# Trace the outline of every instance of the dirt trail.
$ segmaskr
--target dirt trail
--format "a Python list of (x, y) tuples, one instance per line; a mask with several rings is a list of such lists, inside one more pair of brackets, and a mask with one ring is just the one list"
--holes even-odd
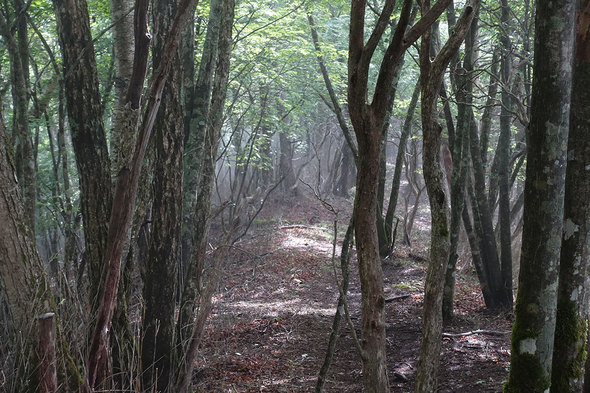
[[(232, 248), (225, 270), (225, 277), (215, 302), (215, 307), (207, 328), (195, 378), (197, 392), (312, 392), (324, 355), (337, 297), (337, 286), (331, 261), (334, 216), (313, 199), (304, 196), (288, 202), (289, 209), (272, 200), (258, 218), (254, 229), (246, 240)], [(427, 234), (419, 233), (413, 249), (398, 247), (395, 254), (383, 264), (386, 294), (388, 359), (391, 392), (411, 392), (418, 356), (423, 285), (426, 270)], [(507, 373), (509, 357), (509, 334), (492, 335), (479, 333), (444, 338), (439, 392), (500, 392)], [(510, 331), (510, 321), (504, 316), (496, 316), (486, 312), (476, 283), (470, 274), (459, 274), (456, 305), (457, 318), (444, 330), (449, 333), (464, 333), (479, 329), (497, 332)], [(341, 332), (335, 357), (326, 385), (326, 392), (362, 392), (360, 360), (348, 329), (345, 325)], [(353, 323), (358, 327), (360, 320), (360, 289), (355, 260), (353, 256), (349, 300)], [(338, 222), (340, 239), (346, 229), (351, 207), (347, 200), (332, 201), (339, 212)]]

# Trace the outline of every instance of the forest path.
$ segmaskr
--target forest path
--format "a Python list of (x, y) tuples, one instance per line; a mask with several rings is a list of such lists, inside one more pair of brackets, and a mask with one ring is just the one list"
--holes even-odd
[[(324, 357), (338, 293), (337, 286), (331, 260), (334, 216), (313, 197), (304, 195), (287, 201), (277, 199), (269, 201), (255, 222), (255, 226), (246, 239), (231, 249), (225, 268), (223, 283), (215, 299), (215, 305), (206, 330), (194, 382), (198, 392), (312, 392)], [(388, 358), (391, 392), (411, 392), (418, 356), (423, 285), (426, 269), (428, 229), (422, 220), (416, 223), (416, 240), (413, 248), (398, 246), (394, 255), (383, 263), (386, 297)], [(444, 338), (439, 392), (499, 392), (507, 375), (510, 335), (471, 334)], [(485, 311), (478, 287), (471, 274), (459, 274), (456, 305), (456, 317), (444, 332), (463, 333), (479, 329), (503, 332), (510, 331), (510, 322), (506, 316), (497, 316)], [(325, 388), (326, 392), (362, 392), (361, 363), (348, 327), (343, 323), (334, 359)], [(351, 280), (348, 298), (353, 324), (360, 325), (360, 289), (354, 254), (351, 260)], [(349, 201), (340, 199), (330, 201), (338, 212), (339, 241), (343, 237), (352, 207)], [(339, 272), (339, 260), (337, 256), (335, 269)], [(340, 242), (336, 250), (340, 253)]]

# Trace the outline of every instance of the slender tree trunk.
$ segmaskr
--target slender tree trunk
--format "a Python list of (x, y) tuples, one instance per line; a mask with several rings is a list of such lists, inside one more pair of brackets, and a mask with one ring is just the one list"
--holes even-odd
[[(467, 112), (468, 106), (472, 105), (473, 85), (472, 79), (474, 56), (475, 58), (474, 47), (478, 31), (478, 18), (474, 17), (465, 41), (465, 51), (463, 69), (455, 71), (455, 78), (458, 89), (456, 94), (458, 103), (458, 115), (457, 125), (452, 140), (452, 158), (453, 166), (451, 180), (451, 198), (449, 260), (445, 275), (445, 282), (442, 307), (444, 320), (449, 320), (453, 315), (453, 308), (456, 264), (458, 256), (457, 249), (461, 225), (461, 221), (465, 198), (464, 195), (467, 163), (465, 162), (468, 155), (469, 132), (471, 119)], [(448, 119), (447, 124), (452, 122)]]
[(185, 347), (189, 341), (191, 336), (197, 297), (200, 284), (200, 270), (208, 228), (207, 222), (210, 210), (210, 201), (214, 178), (215, 159), (217, 154), (218, 136), (206, 134), (211, 129), (210, 118), (210, 110), (215, 72), (215, 65), (218, 61), (218, 55), (223, 9), (223, 0), (214, 0), (211, 5), (210, 15), (198, 77), (195, 87), (194, 129), (193, 123), (185, 136), (186, 148), (185, 171), (185, 207), (189, 213), (189, 218), (186, 223), (190, 239), (185, 243), (183, 253), (186, 253), (188, 264), (185, 268), (186, 272), (184, 277), (181, 297), (180, 312), (177, 327), (177, 342), (180, 348)]
[[(397, 152), (393, 177), (387, 209), (384, 221), (385, 235), (388, 247), (384, 255), (389, 255), (393, 250), (395, 240), (393, 237), (393, 224), (399, 193), (404, 157), (406, 153), (406, 145), (412, 129), (412, 123), (420, 94), (420, 82), (418, 81), (415, 86), (407, 111), (406, 117), (403, 124), (399, 142), (398, 152)], [(383, 257), (384, 252), (380, 253)]]
[(471, 160), (473, 167), (473, 178), (474, 185), (473, 189), (472, 208), (477, 219), (477, 224), (475, 227), (479, 235), (481, 256), (487, 273), (489, 287), (494, 298), (494, 305), (501, 308), (508, 308), (511, 303), (511, 298), (509, 299), (503, 284), (501, 272), (500, 260), (498, 255), (494, 233), (491, 210), (488, 198), (485, 192), (486, 188), (486, 180), (485, 168), (481, 160), (479, 137), (473, 111), (470, 109), (470, 115), (472, 119), (470, 130), (470, 148)]
[[(381, 144), (379, 159), (379, 180), (377, 192), (377, 231), (381, 258), (387, 257), (393, 250), (393, 242), (392, 235), (393, 229), (391, 224), (388, 228), (386, 218), (386, 214), (394, 214), (394, 211), (384, 210), (385, 196), (385, 186), (387, 175), (386, 165), (387, 163), (387, 143), (392, 111), (395, 101), (399, 80), (403, 66), (404, 60), (403, 54), (400, 60), (396, 65), (392, 85), (392, 90), (388, 99), (388, 103), (387, 110), (382, 127)], [(401, 147), (401, 143), (398, 148), (398, 156)], [(392, 188), (390, 195), (395, 191)], [(397, 195), (398, 188), (395, 193)], [(390, 220), (393, 221), (393, 216)]]
[[(194, 249), (188, 269), (187, 282), (183, 296), (182, 302), (191, 305), (195, 303), (196, 297), (190, 298), (184, 296), (196, 296), (195, 290), (199, 287), (206, 247), (206, 237), (210, 223), (210, 206), (214, 180), (214, 172), (219, 141), (223, 124), (223, 108), (227, 92), (231, 52), (232, 48), (232, 32), (235, 4), (234, 0), (222, 0), (222, 14), (219, 38), (219, 56), (216, 63), (215, 74), (209, 117), (207, 124), (203, 160), (201, 167), (203, 171), (195, 208), (196, 225), (193, 241)], [(221, 276), (220, 266), (225, 253), (225, 248), (217, 256), (208, 282), (202, 293), (199, 311), (191, 330), (191, 334), (186, 337), (188, 344), (182, 354), (179, 374), (176, 380), (175, 391), (180, 392), (188, 391), (206, 321), (209, 315), (212, 305), (212, 297), (219, 284)], [(190, 322), (195, 318), (193, 308), (187, 307), (184, 311), (192, 311)], [(226, 237), (226, 242), (229, 243), (233, 230), (230, 230)], [(188, 320), (179, 319), (180, 323)]]
[[(430, 59), (431, 39), (430, 33), (426, 33), (422, 38), (420, 53), (421, 106), (423, 137), (423, 170), (431, 211), (431, 238), (428, 269), (425, 285), (422, 332), (420, 350), (420, 357), (416, 377), (415, 392), (428, 393), (436, 391), (442, 334), (442, 302), (444, 287), (444, 279), (449, 257), (450, 246), (449, 227), (449, 209), (444, 177), (440, 162), (441, 136), (442, 128), (437, 121), (436, 105), (444, 73), (452, 57), (457, 51), (468, 31), (480, 2), (475, 1), (467, 4), (453, 31), (448, 40), (433, 60)], [(429, 0), (423, 0), (422, 5), (422, 14), (426, 13), (430, 7)]]
[(4, 15), (0, 15), (0, 34), (5, 38), (10, 67), (10, 80), (13, 106), (12, 139), (14, 146), (16, 175), (19, 180), (19, 186), (22, 190), (28, 219), (28, 224), (34, 234), (35, 226), (35, 202), (36, 193), (35, 170), (35, 159), (28, 117), (29, 92), (29, 57), (26, 12), (26, 8), (21, 0), (15, 0), (14, 5), (15, 20), (7, 20)]
[(324, 57), (323, 57), (315, 23), (312, 14), (308, 12), (308, 22), (310, 26), (313, 44), (316, 51), (316, 55), (322, 76), (332, 104), (331, 108), (337, 118), (338, 123), (342, 131), (346, 141), (354, 157), (354, 161), (356, 162), (358, 157), (358, 152), (347, 122), (344, 116), (343, 111), (338, 98), (334, 89), (326, 67)]
[(294, 173), (292, 159), (293, 161), (293, 148), (292, 143), (284, 132), (279, 132), (280, 156), (279, 163), (280, 171), (279, 169), (280, 177), (284, 177), (282, 184), (284, 191), (290, 195), (297, 195), (297, 179)]
[(531, 110), (531, 118), (527, 132), (527, 164), (525, 186), (524, 222), (518, 291), (512, 337), (511, 366), (505, 393), (546, 392), (551, 385), (551, 368), (556, 318), (558, 273), (562, 232), (565, 174), (567, 153), (566, 149), (569, 120), (570, 92), (572, 86), (570, 61), (573, 57), (574, 0), (562, 0), (550, 2), (537, 1), (534, 57), (543, 61), (535, 61)]
[(511, 71), (511, 46), (509, 26), (510, 10), (507, 0), (501, 0), (501, 24), (503, 28), (503, 33), (501, 38), (502, 44), (501, 75), (503, 86), (501, 97), (502, 102), (500, 120), (500, 133), (497, 150), (499, 193), (499, 207), (498, 216), (500, 231), (500, 261), (504, 295), (507, 302), (505, 305), (508, 309), (512, 309), (513, 296), (512, 291), (512, 253), (510, 207), (510, 152), (511, 130), (511, 96), (508, 90)]
[(579, 11), (576, 26), (576, 49), (574, 61), (568, 144), (568, 158), (565, 184), (564, 227), (560, 258), (558, 299), (551, 380), (551, 393), (581, 392), (584, 384), (584, 365), (585, 349), (588, 332), (588, 272), (590, 253), (590, 176), (588, 169), (590, 162), (590, 139), (587, 135), (590, 131), (590, 89), (584, 88), (590, 84), (590, 1), (584, 0), (578, 2)]
[(350, 252), (352, 248), (352, 240), (354, 228), (354, 224), (351, 220), (347, 229), (342, 245), (340, 259), (340, 265), (342, 276), (342, 282), (338, 284), (340, 286), (337, 306), (333, 321), (324, 361), (319, 372), (315, 388), (315, 393), (321, 393), (325, 384), (327, 375), (332, 362), (339, 334), (342, 317), (345, 315), (345, 298), (348, 290), (349, 282), (349, 268)]

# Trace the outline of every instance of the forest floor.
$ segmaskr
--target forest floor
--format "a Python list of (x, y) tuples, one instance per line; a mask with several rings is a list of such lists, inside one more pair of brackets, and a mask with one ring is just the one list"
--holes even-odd
[[(214, 310), (208, 322), (194, 382), (198, 392), (312, 392), (324, 358), (338, 295), (335, 271), (339, 271), (339, 258), (332, 267), (332, 245), (334, 216), (314, 196), (303, 195), (287, 200), (272, 199), (268, 201), (247, 237), (232, 248), (225, 265), (223, 284), (215, 299)], [(456, 290), (455, 319), (444, 328), (445, 333), (454, 334), (443, 338), (438, 392), (500, 392), (507, 375), (509, 360), (511, 317), (507, 315), (495, 315), (485, 309), (477, 281), (468, 263), (460, 262)], [(383, 262), (386, 297), (386, 309), (388, 364), (391, 392), (412, 392), (418, 359), (424, 282), (427, 265), (428, 235), (428, 211), (415, 223), (413, 247), (397, 246), (394, 255)], [(362, 392), (361, 362), (347, 324), (343, 321), (333, 363), (328, 374), (325, 392)], [(348, 297), (351, 319), (358, 333), (360, 322), (360, 288), (355, 253), (351, 258), (351, 279)], [(338, 240), (345, 233), (352, 207), (350, 201), (338, 199), (329, 201), (338, 213)], [(492, 334), (474, 333), (478, 328)], [(335, 251), (340, 253), (340, 241)]]

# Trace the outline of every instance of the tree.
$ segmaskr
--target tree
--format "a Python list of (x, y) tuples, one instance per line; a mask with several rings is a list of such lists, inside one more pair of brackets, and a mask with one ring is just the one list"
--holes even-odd
[(348, 71), (348, 102), (351, 121), (353, 125), (358, 145), (358, 160), (357, 187), (354, 205), (353, 216), (361, 282), (362, 304), (362, 340), (363, 380), (366, 392), (383, 392), (389, 389), (386, 360), (383, 283), (376, 222), (377, 206), (377, 191), (379, 168), (379, 159), (384, 121), (396, 66), (406, 49), (423, 34), (445, 9), (450, 1), (439, 1), (430, 9), (425, 11), (420, 21), (406, 32), (410, 17), (412, 2), (408, 0), (404, 1), (397, 26), (379, 67), (379, 72), (372, 99), (368, 102), (368, 86), (369, 68), (377, 46), (389, 24), (389, 19), (394, 9), (394, 1), (387, 0), (376, 23), (365, 44), (365, 13), (366, 1), (353, 1), (351, 5)]
[(158, 67), (153, 74), (146, 100), (146, 108), (140, 121), (143, 86), (147, 71), (150, 38), (147, 32), (147, 18), (148, 2), (137, 3), (135, 11), (135, 52), (133, 72), (127, 95), (128, 121), (125, 126), (133, 130), (138, 129), (135, 144), (123, 150), (125, 159), (118, 174), (113, 201), (113, 209), (110, 216), (107, 246), (103, 262), (105, 266), (104, 278), (96, 321), (91, 338), (87, 368), (87, 390), (92, 391), (100, 384), (105, 369), (110, 328), (117, 297), (123, 251), (132, 219), (133, 208), (137, 194), (141, 166), (154, 123), (161, 101), (162, 94), (184, 24), (191, 8), (195, 6), (196, 0), (183, 0), (179, 4), (173, 21), (166, 39), (167, 45)]
[[(19, 185), (22, 189), (31, 230), (35, 233), (36, 167), (28, 115), (29, 115), (30, 89), (28, 31), (28, 27), (26, 15), (29, 4), (25, 4), (22, 0), (15, 0), (12, 7), (5, 3), (0, 14), (0, 34), (5, 38), (10, 63), (11, 75), (11, 89), (14, 107), (13, 116), (12, 143), (15, 147), (15, 161)], [(13, 16), (12, 20), (6, 16), (11, 14)]]
[(586, 346), (588, 331), (588, 286), (587, 281), (588, 271), (590, 224), (590, 204), (587, 196), (590, 195), (590, 175), (587, 169), (590, 164), (590, 140), (587, 135), (590, 128), (590, 93), (588, 89), (581, 87), (590, 84), (590, 67), (589, 4), (589, 0), (577, 1), (579, 15), (575, 25), (575, 47), (569, 130), (563, 218), (564, 226), (560, 257), (556, 323), (551, 379), (551, 392), (580, 392), (585, 385), (590, 385), (589, 381), (584, 382), (584, 359), (587, 355)]
[[(154, 128), (153, 146), (155, 151), (154, 168), (152, 218), (151, 235), (146, 268), (143, 296), (145, 300), (145, 312), (143, 320), (142, 373), (144, 389), (167, 390), (174, 377), (173, 371), (175, 358), (174, 343), (175, 320), (173, 312), (175, 305), (178, 269), (181, 252), (181, 234), (183, 183), (183, 152), (184, 138), (183, 115), (181, 101), (182, 74), (179, 49), (173, 58)], [(157, 2), (153, 8), (154, 27), (152, 44), (153, 62), (155, 69), (159, 66), (169, 44), (166, 40), (177, 10), (177, 2)]]
[[(193, 288), (201, 289), (200, 303), (197, 315), (192, 326), (191, 334), (187, 337), (188, 343), (181, 355), (182, 359), (181, 366), (176, 382), (175, 391), (183, 392), (188, 390), (193, 372), (206, 321), (212, 307), (212, 297), (220, 281), (221, 271), (221, 260), (223, 255), (218, 258), (212, 267), (210, 276), (204, 288), (199, 287), (203, 271), (206, 243), (206, 237), (210, 224), (210, 203), (213, 190), (214, 170), (221, 131), (223, 124), (223, 107), (226, 97), (229, 74), (230, 58), (232, 47), (232, 30), (234, 22), (234, 14), (235, 4), (234, 0), (222, 0), (222, 12), (218, 46), (219, 50), (217, 59), (211, 100), (205, 132), (205, 143), (203, 149), (203, 158), (201, 166), (203, 173), (197, 199), (193, 206), (198, 225), (193, 235), (193, 245), (197, 246), (193, 252), (187, 275), (187, 280)], [(187, 303), (194, 304), (196, 299), (192, 297)], [(232, 233), (230, 229), (226, 242)], [(189, 292), (188, 296), (195, 296)]]
[(103, 108), (99, 88), (96, 61), (90, 27), (87, 5), (85, 0), (55, 0), (54, 6), (63, 61), (64, 87), (67, 109), (78, 173), (81, 194), (80, 203), (83, 220), (85, 247), (83, 262), (87, 268), (90, 287), (89, 302), (94, 308), (99, 295), (108, 233), (108, 217), (110, 217), (112, 198), (110, 163), (103, 120)]
[[(3, 321), (6, 323), (13, 342), (23, 342), (17, 353), (17, 368), (14, 375), (10, 375), (16, 390), (30, 393), (37, 391), (39, 378), (35, 349), (37, 345), (36, 319), (42, 312), (57, 311), (52, 291), (34, 241), (34, 237), (24, 207), (16, 176), (16, 169), (9, 146), (3, 121), (0, 118), (0, 178), (2, 186), (0, 193), (0, 218), (5, 224), (0, 227), (0, 290), (3, 296), (2, 305)], [(63, 337), (59, 337), (58, 349), (65, 360), (66, 371), (62, 369), (61, 374), (73, 378), (63, 381), (73, 391), (81, 386), (81, 377), (73, 364)], [(4, 315), (4, 307), (7, 307), (8, 315)]]
[(558, 274), (563, 222), (563, 211), (567, 137), (569, 124), (569, 111), (571, 88), (571, 62), (573, 51), (574, 1), (563, 0), (558, 2), (536, 1), (537, 12), (535, 22), (535, 58), (543, 61), (536, 61), (534, 65), (530, 123), (527, 132), (527, 161), (524, 202), (524, 222), (518, 291), (512, 336), (511, 364), (508, 382), (505, 386), (505, 392), (545, 392), (551, 384), (551, 368), (556, 316)]
[[(420, 53), (421, 108), (423, 135), (423, 169), (427, 192), (429, 197), (431, 214), (431, 235), (428, 270), (425, 285), (422, 334), (420, 350), (420, 358), (417, 371), (415, 392), (435, 392), (442, 335), (442, 300), (444, 289), (444, 279), (450, 251), (449, 222), (449, 211), (440, 159), (442, 128), (436, 119), (436, 104), (444, 73), (452, 57), (457, 51), (469, 29), (471, 22), (476, 14), (479, 1), (474, 1), (467, 4), (450, 37), (433, 60), (431, 60), (431, 35), (428, 31), (422, 38)], [(422, 1), (422, 14), (429, 12), (430, 2)]]

